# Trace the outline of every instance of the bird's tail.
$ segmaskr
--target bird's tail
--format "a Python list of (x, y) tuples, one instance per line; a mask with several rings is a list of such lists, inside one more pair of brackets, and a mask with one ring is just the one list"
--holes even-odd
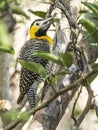
[(21, 94), (20, 94), (18, 98), (17, 103), (18, 104), (23, 100), (24, 94), (25, 93)]

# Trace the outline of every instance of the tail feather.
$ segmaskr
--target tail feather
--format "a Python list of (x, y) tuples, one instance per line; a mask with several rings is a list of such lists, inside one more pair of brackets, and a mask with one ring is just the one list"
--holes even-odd
[(17, 103), (18, 104), (23, 100), (24, 96), (24, 94), (20, 94), (18, 98)]
[(36, 104), (36, 95), (38, 87), (39, 82), (38, 84), (38, 82), (34, 82), (30, 88), (27, 92), (27, 97), (29, 104), (31, 108), (34, 108)]

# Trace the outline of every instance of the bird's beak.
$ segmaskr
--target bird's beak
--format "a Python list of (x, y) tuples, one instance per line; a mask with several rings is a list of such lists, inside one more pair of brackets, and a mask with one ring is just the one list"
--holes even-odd
[(41, 27), (40, 27), (43, 31), (47, 31), (50, 26), (54, 21), (54, 17), (49, 17), (51, 18), (48, 18), (42, 21)]

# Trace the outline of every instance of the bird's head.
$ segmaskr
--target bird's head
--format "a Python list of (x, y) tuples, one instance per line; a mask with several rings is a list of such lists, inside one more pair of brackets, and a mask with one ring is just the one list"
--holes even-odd
[(53, 23), (53, 17), (51, 17), (44, 20), (42, 19), (38, 19), (34, 21), (31, 25), (30, 30), (30, 38), (34, 38), (43, 39), (49, 40), (47, 41), (51, 44), (53, 44), (52, 39), (48, 36), (47, 35), (47, 31), (52, 23)]

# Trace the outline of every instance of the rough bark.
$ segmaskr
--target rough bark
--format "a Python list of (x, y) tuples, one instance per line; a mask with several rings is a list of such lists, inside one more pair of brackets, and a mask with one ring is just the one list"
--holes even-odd
[[(51, 103), (45, 108), (35, 113), (34, 117), (31, 122), (28, 128), (28, 130), (35, 129), (39, 128), (39, 127), (43, 130), (55, 130), (57, 126), (65, 112), (67, 107), (68, 107), (68, 105), (73, 97), (75, 92), (75, 90), (71, 90), (73, 91), (68, 92), (63, 95), (60, 96)], [(70, 40), (70, 29), (68, 29), (68, 27), (69, 25), (67, 20), (64, 15), (61, 15), (60, 26), (62, 27), (57, 27), (57, 33), (55, 38), (58, 38), (55, 40), (56, 43), (56, 40), (57, 40), (56, 46), (53, 48), (55, 52), (56, 55), (59, 55), (60, 52), (65, 52)], [(63, 85), (69, 84), (70, 83), (69, 78), (70, 77), (64, 76), (66, 77), (62, 76), (58, 76), (57, 79), (57, 84), (56, 88), (59, 89), (63, 87)], [(46, 94), (44, 94), (45, 96), (43, 102), (49, 98), (54, 93), (52, 88), (51, 87), (50, 85), (47, 90), (47, 85), (43, 87), (46, 87), (46, 91), (44, 93)], [(60, 67), (54, 65), (53, 70), (53, 71), (57, 71), (61, 69), (62, 68), (58, 68)]]
[(9, 92), (9, 62), (10, 58), (9, 54), (4, 53), (0, 52), (0, 99), (4, 99), (7, 100), (5, 99), (9, 100), (10, 99)]
[[(75, 96), (77, 99), (77, 95), (76, 91), (78, 90), (77, 88), (64, 94), (60, 96), (56, 99), (51, 102), (48, 106), (42, 109), (37, 112), (36, 112), (27, 129), (29, 130), (34, 129), (51, 130), (55, 130), (56, 128), (57, 127), (57, 130), (62, 130), (66, 128), (67, 129), (71, 129), (70, 125), (74, 124), (73, 123), (73, 119), (71, 118), (73, 109), (73, 105), (75, 101)], [(54, 48), (54, 51), (56, 55), (59, 55), (59, 52), (65, 52), (66, 48), (67, 48), (69, 43), (70, 43), (70, 35), (71, 33), (69, 24), (68, 19), (66, 19), (65, 15), (60, 12), (60, 28), (58, 27), (56, 31), (57, 32), (55, 42), (57, 39), (57, 42)], [(71, 12), (74, 19), (76, 21), (79, 9), (80, 9), (81, 1), (73, 0), (66, 0), (68, 1), (64, 1), (68, 4), (67, 6), (69, 6), (69, 1), (70, 2), (71, 8)], [(65, 85), (70, 83), (69, 78), (71, 77), (65, 76), (58, 76), (57, 79), (57, 83), (56, 87), (57, 89), (61, 89)], [(42, 102), (43, 102), (51, 97), (52, 94), (56, 93), (51, 86), (52, 85), (45, 84), (44, 89), (46, 89), (43, 94), (43, 98)], [(87, 47), (89, 48), (84, 47), (84, 49), (87, 53), (87, 56), (90, 57), (93, 55), (95, 57), (91, 59), (97, 60), (96, 59), (98, 51), (97, 52), (96, 54), (92, 52), (89, 56), (89, 53), (87, 52), (91, 51), (89, 49), (91, 48)], [(55, 66), (51, 69), (54, 71), (60, 70), (61, 68), (57, 67), (59, 66), (53, 65)], [(24, 125), (21, 121), (21, 124), (16, 127), (15, 130), (19, 130)], [(30, 0), (30, 4), (29, 6), (29, 1), (27, 1), (29, 7), (33, 7), (33, 4)], [(25, 7), (27, 5), (23, 5), (26, 4), (24, 0), (24, 4), (21, 6)], [(34, 9), (37, 10), (36, 6), (34, 6)], [(72, 81), (70, 82), (72, 82), (76, 79), (72, 79)], [(79, 45), (80, 46), (81, 42)], [(37, 5), (36, 3), (35, 5)], [(45, 4), (44, 6), (46, 6)], [(84, 97), (85, 99), (85, 96)], [(58, 128), (57, 126), (58, 125)]]

